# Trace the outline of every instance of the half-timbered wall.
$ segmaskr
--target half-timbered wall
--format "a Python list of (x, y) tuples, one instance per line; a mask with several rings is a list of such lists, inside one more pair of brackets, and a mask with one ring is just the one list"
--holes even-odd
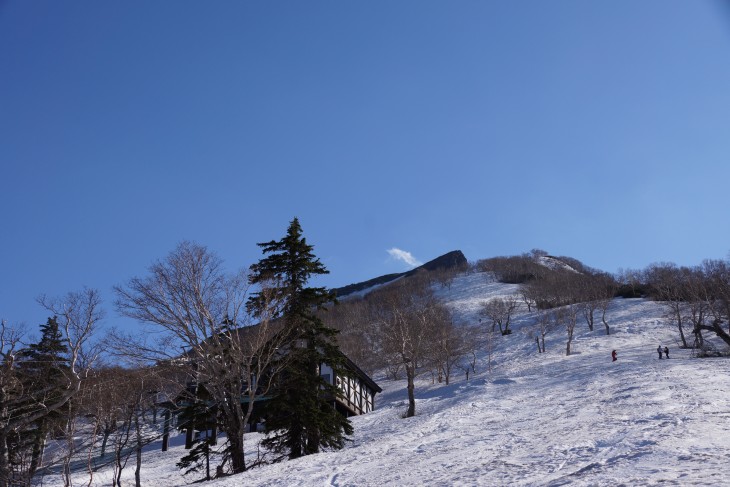
[[(359, 415), (372, 411), (374, 408), (374, 398), (375, 392), (370, 389), (364, 381), (357, 377), (338, 377), (334, 378), (337, 386), (343, 393), (342, 397), (337, 398), (338, 402), (347, 409), (350, 414)], [(334, 372), (331, 367), (326, 364), (322, 364), (320, 368), (320, 376), (324, 377), (331, 385), (333, 382)]]
[(374, 400), (375, 392), (370, 389), (364, 381), (357, 377), (338, 377), (336, 379), (336, 384), (343, 393), (342, 397), (338, 397), (338, 401), (349, 410), (351, 414), (360, 415), (374, 410)]

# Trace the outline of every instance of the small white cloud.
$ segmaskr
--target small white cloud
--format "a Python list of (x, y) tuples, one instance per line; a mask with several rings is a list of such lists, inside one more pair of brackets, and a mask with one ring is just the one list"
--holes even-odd
[(404, 262), (412, 267), (417, 267), (423, 264), (415, 258), (410, 252), (406, 251), (396, 248), (392, 248), (387, 251), (391, 257)]

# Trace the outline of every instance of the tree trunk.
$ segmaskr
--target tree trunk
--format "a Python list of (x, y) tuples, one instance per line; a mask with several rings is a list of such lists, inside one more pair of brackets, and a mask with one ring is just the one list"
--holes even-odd
[(171, 420), (170, 416), (171, 416), (169, 409), (166, 409), (164, 413), (163, 433), (162, 444), (162, 452), (168, 451), (169, 445), (169, 437)]
[(142, 437), (142, 430), (141, 432), (139, 413), (135, 414), (136, 450), (135, 486), (136, 487), (142, 487), (141, 480), (142, 451), (143, 444)]
[(730, 346), (730, 334), (723, 330), (720, 323), (716, 321), (713, 325), (700, 325), (697, 327), (696, 334), (698, 337), (701, 346), (703, 344), (702, 331), (703, 330), (709, 331), (713, 332), (729, 346)]
[(70, 462), (70, 458), (63, 461), (63, 469), (64, 487), (71, 487), (72, 485), (71, 477)]
[(606, 311), (605, 308), (602, 312), (602, 321), (604, 325), (606, 332), (606, 336), (610, 335), (610, 330), (608, 322), (606, 320)]
[(298, 423), (293, 424), (289, 431), (290, 441), (290, 449), (289, 458), (292, 459), (300, 458), (303, 454), (302, 435), (302, 425)]
[[(247, 470), (245, 458), (245, 435), (248, 424), (253, 412), (253, 408), (255, 396), (251, 395), (249, 401), (247, 408), (244, 412), (239, 403), (230, 400), (230, 406), (223, 406), (221, 410), (221, 430), (224, 431), (229, 441), (231, 462), (233, 473), (239, 473)], [(212, 444), (217, 444), (218, 426), (218, 422), (214, 421)], [(234, 397), (233, 392), (229, 396)]]
[(568, 338), (566, 346), (566, 356), (569, 356), (571, 352), (571, 345), (573, 337), (573, 334), (571, 330), (568, 334)]
[(415, 397), (414, 393), (415, 387), (414, 383), (415, 377), (415, 365), (412, 361), (406, 364), (407, 385), (408, 399), (409, 402), (406, 417), (407, 418), (415, 416)]
[(230, 445), (230, 453), (232, 472), (234, 474), (246, 471), (245, 456), (243, 442), (243, 431), (226, 431)]
[(594, 331), (594, 312), (592, 308), (589, 308), (586, 312), (586, 319), (589, 329), (589, 331)]
[(186, 435), (185, 444), (184, 448), (187, 450), (192, 448), (193, 444), (194, 429), (192, 424), (191, 424), (187, 426), (186, 431)]
[(695, 348), (699, 347), (701, 349), (704, 345), (704, 341), (702, 333), (702, 328), (699, 326), (695, 326), (694, 330), (693, 330), (695, 337)]
[(9, 451), (7, 445), (7, 434), (5, 429), (0, 429), (0, 485), (6, 485), (4, 483), (9, 481), (11, 473), (10, 468), (9, 455)]
[(319, 446), (321, 438), (320, 437), (320, 433), (318, 429), (312, 429), (307, 432), (307, 439), (305, 447), (305, 454), (307, 455), (319, 453)]
[(39, 466), (41, 462), (44, 449), (45, 441), (45, 429), (43, 425), (40, 425), (33, 442), (32, 455), (29, 471), (29, 477), (32, 478)]
[(89, 476), (87, 487), (91, 487), (93, 483), (94, 471), (94, 459), (93, 461), (94, 453), (94, 448), (97, 442), (98, 431), (100, 426), (100, 420), (97, 415), (94, 422), (93, 429), (91, 437), (92, 439), (91, 443), (88, 448), (88, 453), (86, 457), (86, 469)]
[(214, 421), (213, 424), (212, 428), (210, 441), (210, 445), (217, 445), (218, 439), (218, 425), (217, 421)]
[(127, 416), (121, 426), (120, 426), (123, 432), (115, 440), (114, 450), (115, 458), (115, 469), (113, 477), (113, 486), (122, 487), (121, 480), (122, 473), (127, 463), (128, 457), (124, 458), (124, 447), (128, 444), (131, 432), (132, 424), (132, 420), (131, 416)]
[(726, 344), (726, 345), (730, 346), (730, 334), (729, 334), (723, 330), (719, 322), (715, 324), (713, 324), (713, 329), (717, 336), (723, 340)]
[(76, 419), (71, 413), (70, 408), (67, 412), (68, 416), (65, 429), (66, 441), (67, 450), (62, 460), (64, 479), (64, 487), (72, 487), (71, 470), (72, 459), (74, 458), (76, 447), (74, 439), (76, 430)]
[(678, 315), (677, 318), (678, 327), (683, 348), (688, 348), (685, 335), (683, 331), (681, 316)]
[(208, 481), (211, 480), (210, 469), (210, 438), (207, 437), (208, 434), (206, 429), (205, 455), (206, 461), (206, 479), (204, 480)]
[(103, 458), (105, 456), (108, 440), (111, 433), (112, 432), (110, 428), (105, 426), (104, 430), (103, 431), (103, 437), (102, 441), (100, 454), (100, 458)]

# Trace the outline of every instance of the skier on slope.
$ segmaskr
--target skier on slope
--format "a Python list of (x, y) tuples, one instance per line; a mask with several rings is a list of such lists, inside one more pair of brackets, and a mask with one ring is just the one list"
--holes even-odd
[(659, 346), (658, 345), (657, 350), (659, 357), (659, 359), (662, 359), (662, 353), (663, 351), (661, 346)]
[(612, 354), (612, 361), (616, 361), (617, 359), (617, 354), (616, 350), (613, 350), (611, 356)]

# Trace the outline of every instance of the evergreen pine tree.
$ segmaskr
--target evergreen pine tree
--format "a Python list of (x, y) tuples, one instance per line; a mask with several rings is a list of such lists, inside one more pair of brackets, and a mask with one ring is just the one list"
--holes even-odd
[(204, 431), (204, 434), (194, 438), (190, 450), (177, 462), (176, 466), (185, 470), (184, 475), (194, 472), (198, 472), (205, 469), (205, 476), (203, 480), (211, 480), (210, 465), (210, 460), (211, 446), (215, 439), (209, 435), (209, 431), (216, 429), (216, 424), (215, 413), (204, 401), (194, 400), (183, 408), (178, 418), (179, 422), (179, 429), (184, 432), (189, 428), (199, 431)]
[(65, 372), (68, 368), (69, 361), (67, 356), (68, 348), (64, 342), (63, 337), (59, 328), (57, 317), (48, 318), (46, 324), (40, 326), (41, 338), (38, 343), (30, 345), (21, 352), (21, 358), (25, 363), (24, 368), (28, 371), (40, 376), (45, 376), (50, 382), (57, 382), (65, 377)]
[[(45, 325), (40, 325), (41, 337), (40, 341), (20, 351), (19, 356), (19, 374), (24, 388), (28, 393), (27, 412), (31, 413), (36, 409), (55, 402), (63, 395), (67, 386), (67, 375), (69, 368), (68, 349), (63, 340), (56, 317), (48, 318)], [(46, 437), (49, 432), (62, 428), (66, 418), (66, 408), (61, 408), (50, 412), (33, 423), (23, 431), (18, 433), (18, 440), (17, 447), (21, 449), (32, 448), (31, 456), (30, 475), (34, 473), (42, 456)]]
[(327, 363), (339, 376), (344, 374), (344, 357), (336, 343), (337, 330), (326, 326), (316, 315), (316, 311), (325, 309), (326, 304), (334, 301), (334, 294), (321, 287), (306, 287), (309, 277), (329, 273), (313, 252), (313, 246), (306, 244), (299, 221), (295, 218), (290, 224), (285, 237), (280, 240), (258, 244), (266, 256), (251, 267), (251, 283), (267, 286), (266, 293), (255, 294), (248, 302), (248, 308), (255, 315), (262, 312), (268, 304), (267, 298), (272, 296), (278, 307), (288, 345), (281, 359), (288, 361), (285, 370), (278, 379), (276, 389), (266, 407), (266, 421), (267, 437), (263, 442), (265, 447), (290, 458), (316, 453), (322, 448), (341, 448), (353, 430), (349, 420), (337, 412), (333, 406), (334, 398), (341, 394), (340, 389), (320, 376), (320, 366)]

